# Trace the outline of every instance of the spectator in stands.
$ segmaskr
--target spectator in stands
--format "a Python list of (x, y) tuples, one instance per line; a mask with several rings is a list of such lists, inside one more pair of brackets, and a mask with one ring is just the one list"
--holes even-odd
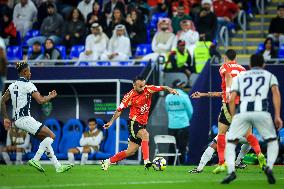
[(113, 14), (112, 19), (109, 24), (108, 27), (107, 31), (106, 32), (109, 37), (113, 36), (112, 35), (112, 32), (117, 25), (121, 25), (121, 24), (125, 26), (127, 32), (128, 34), (129, 29), (129, 25), (126, 21), (120, 9), (119, 8), (115, 8)]
[(272, 38), (275, 42), (279, 42), (280, 47), (283, 43), (284, 45), (284, 5), (279, 5), (277, 8), (277, 17), (273, 18), (270, 23), (269, 29), (269, 33), (268, 37)]
[(218, 27), (217, 34), (219, 34), (222, 27), (225, 26), (229, 29), (230, 29), (231, 33), (235, 33), (234, 23), (233, 22), (234, 18), (238, 15), (239, 9), (237, 5), (233, 2), (228, 0), (215, 0), (213, 3), (213, 7), (215, 15), (216, 14), (218, 22)]
[(55, 4), (55, 0), (47, 0), (42, 2), (41, 2), (38, 8), (38, 11), (37, 20), (34, 24), (33, 28), (39, 30), (42, 23), (44, 19), (48, 16), (47, 5), (50, 4)]
[(78, 8), (83, 15), (84, 16), (84, 20), (88, 20), (87, 19), (88, 14), (92, 12), (93, 8), (93, 6), (94, 0), (81, 0), (80, 4), (79, 2), (77, 9)]
[[(181, 164), (185, 163), (185, 158), (187, 150), (188, 152), (189, 136), (189, 131), (190, 121), (192, 117), (193, 113), (193, 108), (191, 102), (187, 93), (183, 91), (183, 87), (184, 88), (186, 84), (178, 79), (173, 82), (172, 87), (178, 91), (180, 95), (176, 95), (168, 94), (166, 97), (165, 101), (165, 105), (168, 116), (168, 134), (173, 136), (176, 138), (177, 146), (178, 149), (181, 154)], [(169, 164), (171, 161), (171, 159), (169, 159)]]
[(185, 9), (183, 5), (182, 4), (179, 4), (178, 8), (177, 6), (177, 15), (172, 18), (172, 24), (173, 30), (175, 34), (179, 31), (181, 30), (181, 24), (180, 26), (181, 21), (186, 20), (191, 20), (191, 17), (187, 14), (185, 13)]
[(147, 3), (143, 0), (135, 0), (135, 1), (128, 5), (127, 8), (128, 13), (129, 13), (133, 10), (138, 10), (140, 13), (144, 23), (147, 24), (149, 19), (148, 17), (149, 17), (150, 12), (150, 8)]
[(267, 62), (265, 63), (275, 63), (275, 61), (271, 61), (271, 59), (275, 59), (279, 57), (278, 56), (276, 49), (275, 51), (275, 47), (274, 42), (272, 38), (267, 38), (264, 43), (264, 50), (263, 50), (260, 52), (263, 56), (265, 61)]
[(81, 165), (87, 164), (86, 163), (88, 159), (88, 154), (91, 153), (98, 151), (99, 151), (100, 143), (102, 142), (103, 138), (103, 132), (97, 128), (97, 123), (96, 119), (92, 118), (91, 117), (88, 121), (88, 126), (89, 130), (84, 132), (80, 140), (80, 147), (72, 148), (68, 150), (68, 161), (72, 164), (74, 164), (75, 157), (74, 159), (74, 154), (78, 154), (80, 153), (82, 154), (81, 159)]
[(8, 45), (18, 45), (17, 42), (17, 31), (15, 26), (12, 20), (12, 13), (7, 11), (5, 11), (1, 14), (2, 16), (1, 20), (3, 20), (2, 25), (0, 25), (1, 29), (0, 35), (4, 40), (7, 46)]
[(113, 14), (115, 9), (119, 9), (123, 16), (125, 15), (125, 6), (123, 2), (116, 0), (110, 0), (109, 2), (105, 4), (104, 9), (104, 11), (103, 11), (105, 14), (108, 20), (110, 20), (112, 17), (112, 12)]
[(44, 59), (44, 56), (42, 52), (43, 52), (42, 49), (41, 43), (37, 41), (32, 45), (32, 51), (28, 58), (28, 60), (40, 60)]
[(189, 15), (190, 11), (190, 0), (172, 0), (170, 4), (171, 10), (170, 12), (169, 10), (169, 15), (170, 17), (174, 17), (178, 14), (178, 10), (177, 10), (179, 6), (183, 6), (184, 7), (184, 11), (185, 15)]
[(16, 160), (15, 164), (18, 165), (23, 164), (22, 159), (23, 153), (24, 153), (28, 150), (30, 142), (30, 137), (28, 133), (24, 131), (14, 127), (12, 127), (7, 133), (6, 146), (2, 151), (2, 155), (4, 160), (7, 165), (11, 165), (12, 163), (10, 159), (9, 153), (16, 153)]
[(159, 55), (165, 58), (165, 57), (168, 52), (170, 52), (172, 44), (174, 40), (175, 36), (173, 33), (173, 30), (171, 24), (171, 20), (167, 18), (163, 18), (158, 21), (157, 28), (158, 29), (156, 33), (153, 38), (152, 43), (152, 47), (153, 53), (149, 54), (142, 58), (145, 60), (149, 60), (156, 61)]
[(125, 26), (120, 24), (116, 26), (113, 32), (113, 34), (109, 42), (107, 51), (106, 52), (102, 54), (101, 59), (104, 60), (120, 60), (118, 61), (128, 60), (131, 55), (131, 45), (130, 40), (127, 34), (126, 28)]
[(217, 18), (215, 14), (211, 11), (212, 5), (212, 0), (202, 0), (202, 6), (201, 10), (197, 16), (196, 19), (195, 24), (196, 22), (196, 28), (199, 33), (200, 37), (205, 37), (206, 39), (206, 41), (213, 41), (215, 37), (217, 29)]
[(57, 60), (62, 58), (61, 55), (60, 51), (57, 48), (56, 50), (54, 42), (52, 39), (48, 39), (45, 41), (44, 50), (44, 59), (49, 60)]
[(75, 8), (71, 11), (71, 12), (67, 21), (64, 22), (63, 35), (63, 45), (65, 45), (67, 50), (68, 55), (70, 52), (70, 50), (73, 45), (77, 45), (82, 44), (85, 36), (86, 30), (84, 19), (79, 9)]
[(98, 24), (102, 27), (103, 31), (106, 31), (107, 29), (106, 16), (102, 13), (100, 5), (98, 2), (94, 2), (93, 5), (93, 10), (92, 12), (88, 14), (87, 19), (87, 27), (90, 28), (91, 28), (92, 24), (95, 23), (100, 23)]
[(181, 72), (185, 73), (189, 78), (193, 70), (192, 69), (191, 64), (192, 60), (191, 56), (187, 48), (186, 47), (186, 43), (185, 41), (180, 39), (177, 43), (177, 47), (172, 50), (169, 54), (167, 58), (168, 58), (165, 64), (164, 71), (167, 72)]
[(103, 31), (102, 27), (97, 23), (93, 23), (91, 27), (91, 34), (88, 35), (86, 39), (85, 46), (85, 51), (81, 53), (80, 52), (79, 60), (99, 60), (100, 55), (104, 53), (104, 52), (107, 48), (108, 43), (109, 39), (105, 33)]
[(47, 5), (48, 17), (47, 17), (44, 19), (40, 29), (41, 36), (34, 37), (28, 40), (27, 43), (30, 47), (35, 41), (39, 41), (42, 45), (46, 40), (47, 38), (52, 39), (52, 40), (55, 44), (59, 44), (61, 42), (62, 28), (64, 24), (64, 21), (62, 16), (58, 13), (57, 14), (56, 5), (51, 3)]
[(2, 98), (2, 93), (4, 89), (5, 85), (5, 83), (4, 85), (6, 79), (7, 73), (7, 67), (8, 63), (6, 55), (6, 46), (4, 41), (0, 36), (0, 95)]
[(38, 12), (36, 7), (32, 1), (30, 0), (20, 0), (20, 2), (15, 6), (13, 14), (13, 21), (15, 24), (18, 32), (19, 30), (22, 36), (23, 38), (29, 30), (32, 29), (33, 22), (34, 22)]
[(194, 24), (191, 20), (184, 20), (180, 22), (182, 30), (179, 31), (176, 35), (175, 39), (173, 43), (173, 48), (176, 48), (178, 39), (179, 40), (184, 40), (186, 43), (186, 47), (188, 50), (192, 58), (193, 56), (195, 45), (198, 42), (199, 38), (199, 33), (197, 32), (196, 31)]
[(137, 10), (132, 10), (128, 16), (127, 17), (126, 21), (129, 25), (129, 35), (131, 42), (132, 46), (133, 45), (141, 44), (146, 42), (147, 33), (146, 29), (146, 25), (145, 25), (141, 16)]

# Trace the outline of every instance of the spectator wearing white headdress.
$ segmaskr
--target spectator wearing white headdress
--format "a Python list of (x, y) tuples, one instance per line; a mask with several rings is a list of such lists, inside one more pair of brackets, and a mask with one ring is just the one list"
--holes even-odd
[(104, 52), (101, 56), (101, 60), (106, 60), (119, 61), (128, 60), (131, 55), (131, 45), (129, 37), (128, 37), (126, 29), (124, 25), (121, 24), (116, 26), (113, 32), (113, 34), (109, 42), (107, 51)]
[(99, 60), (100, 55), (107, 49), (107, 45), (109, 41), (109, 39), (105, 33), (103, 31), (102, 27), (97, 23), (93, 23), (91, 26), (91, 34), (88, 35), (86, 39), (85, 47), (85, 51), (81, 53), (80, 52), (79, 60)]
[(171, 21), (169, 18), (163, 18), (159, 20), (157, 24), (157, 31), (154, 36), (152, 42), (152, 47), (153, 53), (147, 55), (143, 57), (143, 60), (149, 60), (156, 61), (159, 55), (160, 56), (166, 57), (164, 56), (171, 50), (172, 44), (174, 40), (175, 36), (173, 32)]

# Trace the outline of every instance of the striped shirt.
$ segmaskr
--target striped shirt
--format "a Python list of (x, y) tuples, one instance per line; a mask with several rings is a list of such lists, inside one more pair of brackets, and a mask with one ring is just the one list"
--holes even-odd
[(271, 73), (263, 69), (259, 68), (254, 68), (246, 72), (241, 73), (240, 75), (234, 78), (233, 79), (232, 87), (231, 88), (231, 92), (235, 91), (236, 92), (240, 95), (240, 104), (237, 110), (238, 113), (253, 111), (268, 111), (268, 93), (270, 88), (275, 85), (278, 85), (278, 81), (276, 77)]

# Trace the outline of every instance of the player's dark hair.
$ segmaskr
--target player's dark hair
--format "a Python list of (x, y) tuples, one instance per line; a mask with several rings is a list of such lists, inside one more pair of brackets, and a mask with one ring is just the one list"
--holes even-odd
[(93, 122), (95, 122), (97, 125), (97, 120), (94, 118), (89, 118), (88, 121), (88, 123)]
[(139, 76), (138, 76), (133, 79), (133, 83), (134, 83), (139, 80), (142, 81), (146, 80), (143, 78), (145, 77)]
[(226, 57), (228, 57), (229, 60), (233, 61), (236, 57), (236, 51), (232, 49), (228, 49), (225, 53)]
[(21, 74), (21, 71), (29, 66), (27, 62), (28, 61), (20, 61), (16, 63), (16, 68), (19, 74), (20, 72)]
[(253, 67), (263, 67), (263, 66), (265, 62), (262, 54), (253, 54), (252, 56), (251, 54), (250, 61), (250, 66)]

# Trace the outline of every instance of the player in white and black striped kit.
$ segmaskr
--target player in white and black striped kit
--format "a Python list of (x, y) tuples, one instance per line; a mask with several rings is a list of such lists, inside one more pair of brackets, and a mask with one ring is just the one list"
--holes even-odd
[[(272, 169), (278, 155), (279, 147), (275, 128), (280, 129), (282, 128), (283, 124), (281, 117), (280, 118), (281, 100), (277, 78), (271, 73), (263, 69), (264, 67), (264, 60), (262, 55), (255, 54), (250, 57), (250, 64), (251, 70), (248, 71), (241, 74), (237, 77), (233, 79), (231, 90), (230, 109), (233, 118), (230, 129), (227, 135), (227, 140), (228, 142), (226, 148), (225, 157), (228, 168), (228, 176), (220, 183), (227, 184), (236, 179), (235, 166), (235, 150), (238, 139), (244, 135), (251, 126), (255, 127), (263, 138), (267, 141), (267, 164), (263, 169), (267, 177), (270, 184), (274, 184), (276, 181), (273, 175)], [(274, 108), (274, 120), (275, 126), (274, 126), (271, 115), (268, 111), (268, 93), (271, 88)], [(237, 109), (234, 100), (239, 95), (240, 97), (240, 103)]]
[(51, 145), (55, 139), (55, 135), (50, 129), (34, 119), (30, 114), (30, 106), (32, 97), (40, 104), (42, 104), (49, 101), (57, 96), (56, 90), (51, 91), (48, 96), (42, 96), (37, 90), (37, 89), (33, 83), (29, 81), (31, 76), (30, 68), (26, 61), (16, 63), (16, 68), (19, 74), (19, 79), (15, 82), (9, 85), (1, 100), (2, 114), (4, 118), (4, 126), (7, 131), (11, 128), (12, 124), (11, 120), (8, 115), (6, 106), (6, 102), (11, 98), (13, 107), (12, 114), (12, 120), (17, 128), (21, 129), (33, 135), (42, 140), (36, 153), (33, 159), (29, 160), (28, 164), (43, 172), (45, 171), (41, 165), (39, 161), (44, 152), (47, 155), (54, 165), (56, 169), (56, 172), (62, 173), (67, 171), (72, 168), (72, 165), (61, 165), (54, 154), (53, 149)]

